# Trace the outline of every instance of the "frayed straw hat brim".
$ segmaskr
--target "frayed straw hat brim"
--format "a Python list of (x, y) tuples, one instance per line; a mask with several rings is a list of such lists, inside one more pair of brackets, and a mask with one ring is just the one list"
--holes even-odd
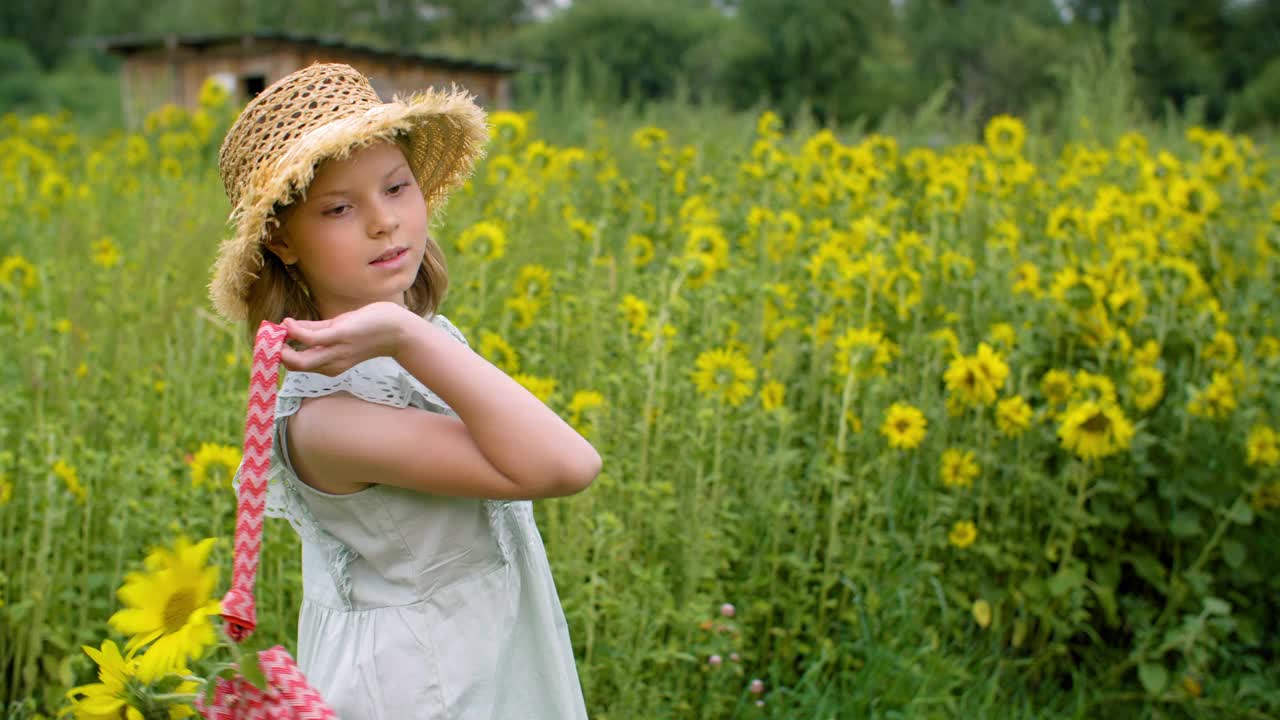
[(429, 208), (434, 210), (442, 206), (450, 191), (464, 183), (484, 151), (489, 135), (484, 112), (465, 91), (454, 89), (448, 91), (432, 89), (371, 106), (359, 113), (325, 122), (300, 135), (284, 152), (257, 165), (241, 182), (239, 200), (229, 217), (235, 232), (220, 247), (209, 288), (214, 308), (225, 318), (238, 321), (247, 318), (247, 292), (263, 266), (266, 241), (274, 207), (302, 198), (321, 160), (345, 159), (353, 150), (380, 140), (390, 140), (402, 134), (407, 138), (407, 159)]

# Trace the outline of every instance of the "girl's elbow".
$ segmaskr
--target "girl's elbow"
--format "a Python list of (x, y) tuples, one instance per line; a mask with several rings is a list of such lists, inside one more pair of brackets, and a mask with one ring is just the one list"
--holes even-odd
[(590, 449), (586, 456), (576, 463), (572, 464), (561, 473), (561, 481), (559, 485), (562, 495), (570, 495), (578, 493), (588, 488), (599, 474), (602, 468), (602, 459), (594, 449)]

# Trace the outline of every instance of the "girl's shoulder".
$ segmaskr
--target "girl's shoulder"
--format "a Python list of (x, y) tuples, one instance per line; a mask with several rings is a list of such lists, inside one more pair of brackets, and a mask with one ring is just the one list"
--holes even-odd
[(470, 346), (466, 338), (463, 334), (446, 316), (437, 313), (428, 317), (428, 321), (442, 328), (458, 341), (465, 345)]

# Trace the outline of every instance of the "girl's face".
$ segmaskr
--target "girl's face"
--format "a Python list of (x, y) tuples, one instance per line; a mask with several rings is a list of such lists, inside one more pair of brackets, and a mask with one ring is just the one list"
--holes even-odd
[(404, 293), (413, 285), (426, 248), (427, 206), (402, 151), (394, 142), (386, 141), (356, 149), (344, 160), (327, 160), (318, 168), (304, 200), (293, 203), (284, 214), (282, 226), (276, 229), (267, 248), (300, 272), (308, 285), (313, 302), (324, 319), (379, 301), (390, 301), (405, 306)]

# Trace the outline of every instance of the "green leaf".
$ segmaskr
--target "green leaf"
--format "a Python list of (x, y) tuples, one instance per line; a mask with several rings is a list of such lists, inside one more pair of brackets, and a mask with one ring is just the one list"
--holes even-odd
[(1114, 593), (1112, 588), (1104, 585), (1095, 583), (1092, 588), (1104, 612), (1107, 624), (1111, 626), (1116, 626), (1119, 622), (1117, 605)]
[(1163, 592), (1167, 588), (1166, 572), (1165, 568), (1151, 553), (1143, 551), (1130, 555), (1127, 559), (1139, 576), (1150, 584)]
[(1186, 538), (1201, 534), (1202, 530), (1200, 523), (1199, 514), (1193, 510), (1180, 510), (1173, 517), (1170, 526), (1170, 531), (1175, 537)]
[(1205, 611), (1211, 615), (1219, 615), (1226, 616), (1231, 614), (1231, 605), (1227, 602), (1217, 597), (1209, 596), (1204, 598)]
[(257, 652), (251, 649), (241, 652), (239, 662), (241, 675), (252, 685), (261, 690), (267, 690), (267, 681), (259, 663)]
[(1183, 573), (1182, 577), (1187, 583), (1190, 588), (1198, 595), (1207, 595), (1213, 580), (1212, 576), (1206, 572), (1198, 570), (1188, 570)]
[(1248, 525), (1252, 524), (1254, 517), (1253, 511), (1249, 504), (1243, 499), (1237, 499), (1229, 511), (1228, 514), (1229, 519), (1241, 525)]
[(1246, 557), (1246, 549), (1242, 542), (1230, 539), (1222, 541), (1221, 553), (1224, 561), (1231, 569), (1238, 569), (1244, 564)]
[(1075, 564), (1062, 568), (1048, 581), (1049, 592), (1056, 597), (1060, 597), (1083, 584), (1084, 574), (1083, 568), (1079, 565)]
[(1158, 695), (1165, 689), (1168, 679), (1168, 674), (1163, 665), (1155, 663), (1141, 663), (1138, 668), (1139, 678), (1145, 690), (1151, 695)]

